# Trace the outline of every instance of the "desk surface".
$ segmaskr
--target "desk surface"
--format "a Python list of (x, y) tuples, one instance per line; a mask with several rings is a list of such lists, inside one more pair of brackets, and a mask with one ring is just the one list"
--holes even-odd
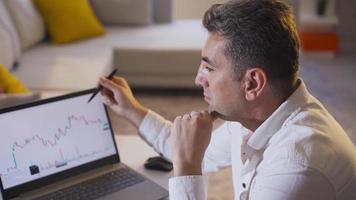
[(145, 169), (143, 165), (146, 160), (150, 157), (159, 155), (152, 148), (137, 135), (115, 135), (115, 139), (117, 143), (119, 153), (121, 162), (132, 168), (150, 179), (168, 190), (168, 179), (172, 176), (172, 172), (163, 172)]

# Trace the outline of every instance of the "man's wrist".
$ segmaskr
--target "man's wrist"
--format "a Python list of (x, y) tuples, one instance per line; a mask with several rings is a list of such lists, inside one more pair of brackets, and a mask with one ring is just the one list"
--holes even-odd
[(201, 165), (199, 162), (198, 164), (196, 163), (178, 162), (173, 162), (174, 176), (183, 176), (198, 175), (202, 175), (202, 172)]
[(136, 104), (138, 105), (134, 105), (132, 110), (127, 112), (127, 117), (136, 128), (138, 128), (147, 114), (148, 112), (148, 108), (145, 107), (140, 104)]

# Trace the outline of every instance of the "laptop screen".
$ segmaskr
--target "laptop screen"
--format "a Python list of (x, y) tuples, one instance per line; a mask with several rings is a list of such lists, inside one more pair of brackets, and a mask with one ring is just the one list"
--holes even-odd
[(22, 107), (8, 111), (0, 111), (0, 126), (1, 130), (0, 149), (0, 173), (2, 188), (4, 190), (26, 183), (68, 170), (95, 161), (117, 154), (116, 146), (113, 137), (111, 126), (108, 118), (107, 111), (100, 99), (100, 95), (98, 95), (89, 103), (86, 102), (92, 94), (92, 90), (73, 94), (27, 106)]

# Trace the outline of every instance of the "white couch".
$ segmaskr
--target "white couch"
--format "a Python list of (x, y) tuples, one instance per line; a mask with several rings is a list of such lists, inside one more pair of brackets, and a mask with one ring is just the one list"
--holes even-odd
[[(99, 76), (109, 73), (114, 67), (118, 68), (119, 74), (127, 78), (131, 86), (144, 87), (168, 87), (189, 88), (194, 87), (194, 77), (200, 61), (200, 52), (207, 35), (201, 24), (201, 20), (193, 20), (171, 21), (172, 15), (172, 0), (91, 0), (94, 11), (97, 5), (97, 17), (105, 24), (106, 35), (65, 45), (52, 45), (43, 39), (27, 47), (21, 44), (23, 36), (29, 36), (19, 32), (16, 18), (11, 12), (8, 1), (17, 1), (19, 5), (15, 6), (29, 7), (31, 0), (0, 0), (0, 17), (2, 24), (0, 24), (0, 47), (7, 50), (0, 50), (0, 63), (6, 65), (21, 80), (31, 89), (37, 91), (70, 90), (79, 90), (94, 87)], [(135, 25), (130, 21), (131, 25), (114, 24), (116, 20), (121, 20), (119, 15), (115, 20), (115, 7), (109, 5), (115, 3), (126, 2), (129, 9), (140, 9), (141, 21), (137, 18), (137, 13), (132, 13), (128, 10), (124, 20), (128, 20), (130, 13), (139, 25)], [(144, 14), (140, 6), (129, 6), (130, 2), (140, 3), (147, 8)], [(106, 14), (105, 6), (111, 7)], [(33, 8), (25, 8), (33, 12)], [(34, 20), (39, 19), (33, 16)], [(144, 21), (149, 16), (149, 20)]]

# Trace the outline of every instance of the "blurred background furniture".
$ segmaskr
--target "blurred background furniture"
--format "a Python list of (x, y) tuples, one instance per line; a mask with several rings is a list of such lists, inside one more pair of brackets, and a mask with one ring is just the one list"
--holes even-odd
[(322, 57), (327, 57), (331, 58), (335, 57), (336, 53), (339, 49), (339, 37), (337, 33), (338, 18), (335, 13), (335, 0), (299, 0), (298, 26), (299, 32), (300, 33), (301, 45), (302, 50), (306, 55), (310, 55)]
[(106, 32), (104, 36), (96, 37), (67, 44), (54, 45), (49, 42), (46, 33), (46, 27), (38, 11), (31, 0), (0, 0), (1, 23), (5, 20), (6, 24), (2, 23), (0, 28), (0, 47), (6, 50), (1, 50), (0, 62), (22, 81), (33, 91), (72, 91), (95, 87), (99, 76), (108, 74), (114, 67), (118, 68), (118, 75), (126, 77), (131, 85), (139, 87), (165, 87), (194, 88), (194, 79), (200, 60), (200, 52), (207, 35), (199, 19), (187, 20), (173, 20), (172, 0), (91, 0), (91, 6), (94, 12), (104, 27)]

